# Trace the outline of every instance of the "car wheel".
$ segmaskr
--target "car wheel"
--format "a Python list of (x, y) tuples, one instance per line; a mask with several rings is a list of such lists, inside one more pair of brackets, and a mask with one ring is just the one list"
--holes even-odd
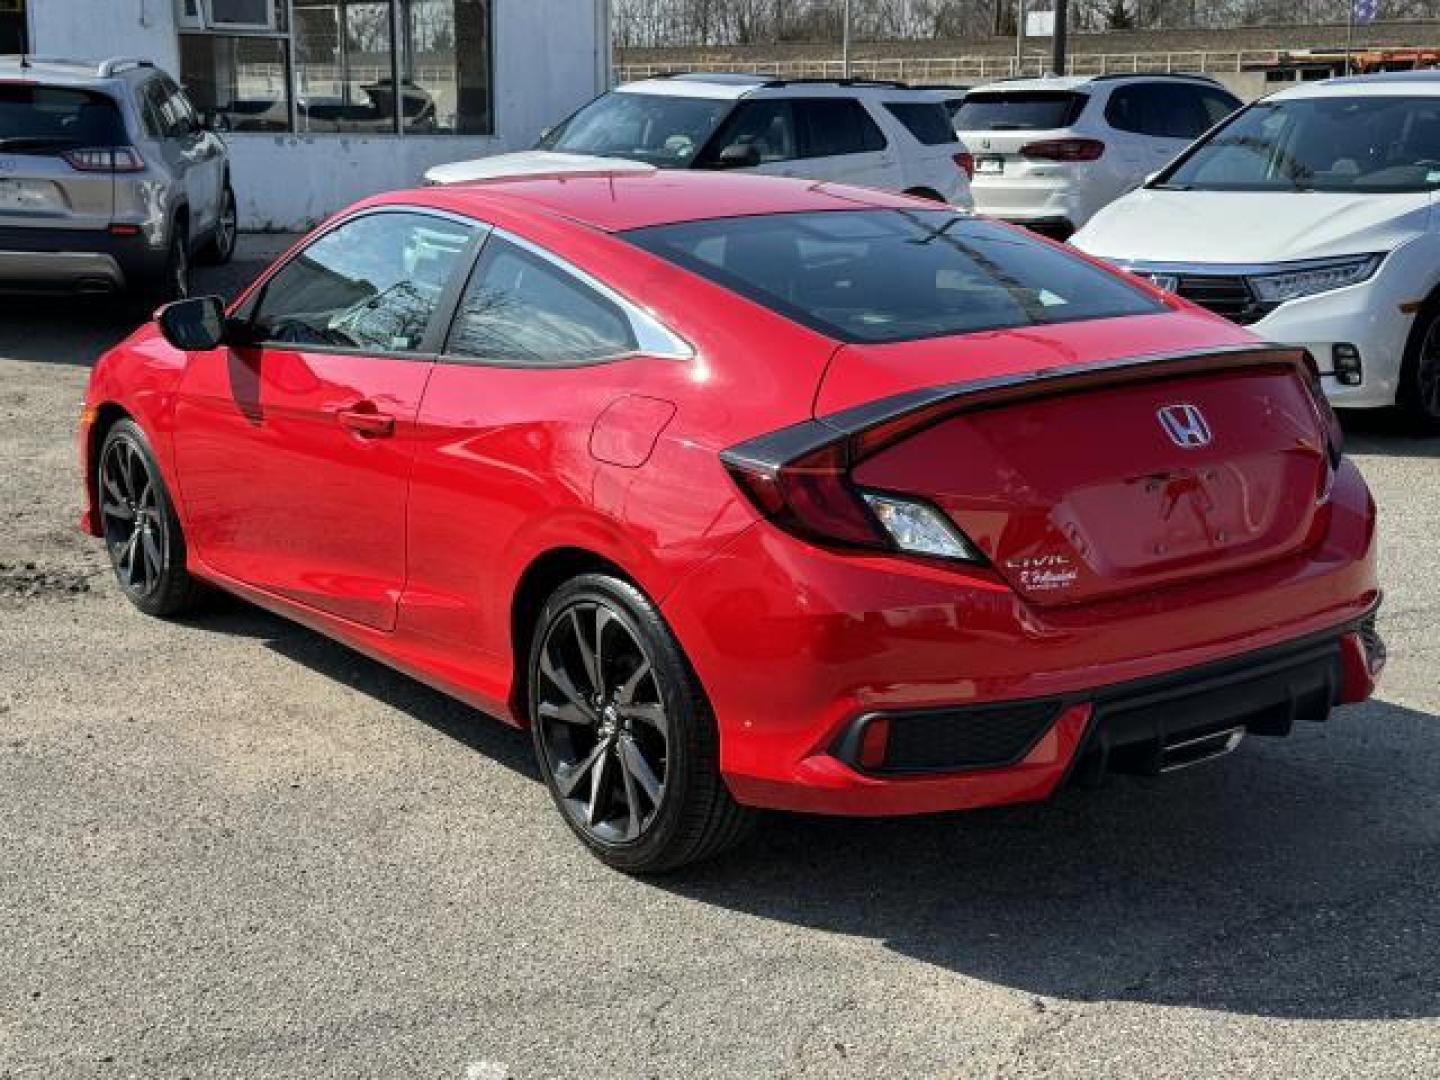
[(149, 309), (188, 297), (190, 285), (190, 254), (187, 231), (178, 221), (172, 228), (170, 242), (163, 269), (141, 298), (143, 302)]
[(565, 583), (551, 596), (540, 615), (529, 658), (530, 720), (539, 766), (558, 809), (580, 840), (607, 865), (629, 873), (651, 873), (672, 869), (712, 856), (741, 840), (754, 820), (754, 812), (735, 803), (720, 777), (717, 729), (704, 693), (673, 635), (654, 605), (634, 586), (608, 575), (586, 574)]
[(1410, 335), (1402, 368), (1397, 403), (1412, 425), (1424, 434), (1440, 434), (1440, 296), (1429, 301), (1422, 310)]
[(236, 200), (232, 189), (227, 181), (222, 193), (222, 201), (214, 232), (202, 254), (203, 262), (212, 265), (222, 265), (230, 262), (234, 254), (238, 233), (238, 212)]
[(98, 457), (96, 479), (102, 529), (111, 563), (123, 593), (138, 609), (153, 616), (171, 616), (195, 607), (204, 589), (186, 570), (186, 548), (181, 528), (159, 470), (142, 430), (130, 419), (117, 422), (106, 435)]

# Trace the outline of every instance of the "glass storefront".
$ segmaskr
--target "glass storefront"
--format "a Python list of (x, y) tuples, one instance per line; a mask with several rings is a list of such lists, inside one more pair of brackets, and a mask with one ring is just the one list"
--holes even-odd
[(491, 0), (176, 0), (180, 37), (181, 79), (195, 102), (224, 131), (385, 134), (493, 134), (492, 37)]

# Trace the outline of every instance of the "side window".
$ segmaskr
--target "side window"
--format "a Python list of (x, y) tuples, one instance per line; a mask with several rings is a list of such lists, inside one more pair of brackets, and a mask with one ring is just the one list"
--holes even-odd
[(851, 98), (794, 99), (793, 104), (802, 138), (803, 154), (807, 158), (836, 156), (883, 150), (887, 144), (882, 132), (861, 103)]
[(1114, 88), (1106, 107), (1105, 116), (1108, 123), (1117, 130), (1148, 135), (1158, 135), (1153, 105), (1152, 87), (1145, 85), (1131, 85)]
[(167, 96), (161, 82), (157, 79), (144, 84), (140, 93), (141, 110), (147, 130), (151, 136), (157, 139), (167, 137), (166, 113), (164, 107)]
[(764, 99), (754, 101), (742, 102), (734, 111), (710, 144), (698, 167), (713, 167), (718, 160), (720, 151), (731, 145), (752, 145), (756, 148), (761, 164), (792, 160), (799, 156), (790, 102), (783, 99)]
[(617, 305), (558, 265), (500, 237), (492, 236), (487, 242), (461, 299), (446, 347), (447, 356), (530, 366), (562, 366), (602, 359), (634, 351), (637, 346), (629, 319)]
[(944, 103), (904, 102), (886, 102), (885, 107), (922, 145), (943, 145), (957, 142), (957, 137), (950, 118), (951, 114)]
[(268, 282), (250, 320), (266, 341), (390, 352), (419, 350), (443, 289), (454, 274), (476, 229), (445, 218), (410, 212), (377, 212), (353, 219), (320, 237), (288, 262)]

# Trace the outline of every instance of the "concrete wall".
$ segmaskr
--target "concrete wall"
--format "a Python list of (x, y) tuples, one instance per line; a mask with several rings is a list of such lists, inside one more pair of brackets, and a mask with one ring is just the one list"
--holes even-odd
[[(600, 0), (495, 0), (495, 136), (489, 137), (229, 134), (233, 175), (243, 229), (302, 229), (363, 196), (417, 183), (428, 166), (531, 146), (543, 128), (552, 125), (609, 85), (608, 1)], [(88, 57), (131, 55), (149, 57), (173, 74), (179, 66), (173, 0), (36, 0), (30, 4), (32, 48), (42, 54)]]

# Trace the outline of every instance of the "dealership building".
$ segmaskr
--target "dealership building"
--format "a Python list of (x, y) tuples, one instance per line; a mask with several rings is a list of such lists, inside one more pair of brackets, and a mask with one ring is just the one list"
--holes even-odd
[(308, 225), (362, 195), (413, 184), (434, 164), (527, 147), (547, 128), (610, 84), (609, 0), (0, 0), (5, 45), (42, 56), (147, 58), (176, 77), (230, 147), (242, 228), (292, 229)]

